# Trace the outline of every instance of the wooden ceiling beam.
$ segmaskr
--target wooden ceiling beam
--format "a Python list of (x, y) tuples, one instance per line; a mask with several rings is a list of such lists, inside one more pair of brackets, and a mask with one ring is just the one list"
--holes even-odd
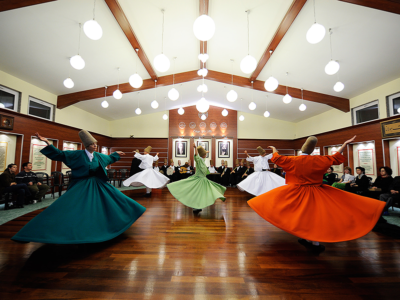
[[(209, 0), (199, 0), (199, 16), (204, 15), (202, 14), (208, 15), (209, 5)], [(208, 42), (206, 41), (204, 42), (200, 41), (200, 53), (202, 54), (207, 53), (207, 46)], [(203, 63), (200, 61), (199, 60), (200, 69), (203, 68)], [(204, 68), (206, 68), (206, 63), (204, 63)]]
[(367, 7), (392, 13), (399, 14), (400, 14), (400, 1), (398, 0), (339, 0), (339, 1)]
[[(303, 98), (305, 100), (328, 105), (344, 112), (349, 112), (350, 108), (349, 99), (323, 94), (311, 91), (303, 90)], [(61, 109), (77, 103), (81, 101), (90, 100), (104, 97), (104, 87), (68, 94), (58, 96), (57, 104), (57, 108)], [(207, 77), (205, 79), (231, 85), (232, 81), (232, 75), (225, 73), (209, 70)], [(151, 79), (145, 79), (141, 88), (136, 89), (131, 87), (129, 83), (124, 83), (119, 85), (121, 93), (127, 93), (150, 89), (154, 88), (154, 81)], [(178, 84), (202, 79), (202, 77), (197, 75), (197, 70), (175, 74), (175, 84)], [(236, 86), (247, 88), (251, 88), (251, 82), (245, 77), (235, 76), (234, 74), (233, 83)], [(157, 87), (172, 85), (173, 83), (173, 75), (158, 77)], [(301, 89), (290, 87), (288, 87), (288, 91), (291, 96), (295, 98), (301, 99)], [(263, 81), (256, 80), (254, 83), (254, 89), (260, 91), (265, 92)], [(286, 86), (279, 85), (279, 87), (272, 93), (284, 96), (286, 93)], [(107, 96), (112, 96), (113, 92), (117, 89), (117, 85), (107, 87)]]
[(260, 59), (256, 68), (249, 79), (251, 81), (255, 81), (267, 63), (270, 57), (270, 50), (275, 51), (292, 24), (303, 7), (308, 0), (294, 0), (278, 28), (273, 38)]
[(139, 49), (137, 53), (140, 60), (150, 76), (153, 81), (158, 79), (157, 75), (150, 62), (131, 26), (118, 1), (119, 0), (105, 0), (105, 1), (118, 23), (134, 50)]
[(0, 0), (0, 12), (16, 9), (39, 4), (56, 1), (57, 0)]

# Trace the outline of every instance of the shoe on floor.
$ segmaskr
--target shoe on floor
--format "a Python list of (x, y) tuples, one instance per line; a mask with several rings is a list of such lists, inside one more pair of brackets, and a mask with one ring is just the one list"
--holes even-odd
[(148, 197), (147, 198), (151, 197), (151, 193), (146, 193), (144, 197)]
[(390, 216), (389, 212), (388, 211), (384, 211), (383, 214), (383, 216)]
[(193, 209), (193, 213), (198, 213), (202, 211), (202, 209)]
[(302, 238), (298, 239), (298, 242), (302, 245), (306, 247), (311, 247), (312, 245), (313, 244), (309, 242), (304, 239), (300, 239)]
[(312, 252), (317, 253), (323, 253), (321, 252), (325, 251), (325, 246), (320, 244), (321, 245), (315, 246), (317, 245), (312, 245), (312, 243), (310, 248)]

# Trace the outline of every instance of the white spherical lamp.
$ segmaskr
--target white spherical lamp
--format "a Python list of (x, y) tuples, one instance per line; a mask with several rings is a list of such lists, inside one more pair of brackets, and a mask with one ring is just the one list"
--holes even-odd
[(208, 111), (209, 109), (209, 104), (207, 100), (204, 97), (200, 99), (196, 104), (196, 108), (200, 113), (204, 113)]
[(332, 75), (336, 74), (339, 70), (340, 66), (338, 62), (333, 60), (332, 60), (325, 66), (325, 70), (326, 74), (331, 75)]
[(225, 108), (222, 112), (222, 116), (226, 117), (228, 114), (228, 112)]
[(183, 115), (185, 111), (184, 110), (181, 106), (178, 110), (178, 114)]
[(270, 115), (269, 111), (265, 111), (264, 113), (264, 117), (268, 118)]
[(66, 78), (68, 79), (65, 79), (63, 83), (66, 88), (72, 88), (74, 87), (74, 83), (71, 78)]
[(97, 21), (93, 20), (88, 20), (90, 21), (85, 22), (83, 26), (84, 33), (85, 33), (87, 37), (93, 40), (99, 40), (102, 36), (103, 32), (101, 27)]
[(159, 107), (159, 103), (155, 100), (151, 102), (151, 106), (153, 109), (157, 109)]
[(141, 109), (138, 107), (135, 111), (136, 114), (139, 115), (142, 113)]
[(197, 88), (198, 93), (199, 92), (202, 92), (203, 87), (201, 83)]
[(122, 94), (120, 90), (118, 89), (113, 92), (113, 97), (118, 100), (122, 98)]
[(231, 102), (233, 102), (237, 100), (238, 96), (237, 92), (233, 90), (231, 90), (227, 93), (227, 97), (226, 95), (228, 101)]
[(169, 99), (173, 101), (177, 100), (179, 97), (179, 93), (175, 88), (171, 88), (173, 89), (169, 90), (168, 95)]
[(198, 55), (198, 59), (203, 63), (204, 63), (208, 60), (209, 56), (208, 54), (204, 53), (205, 54), (200, 54)]
[(324, 37), (326, 32), (325, 27), (320, 24), (316, 23), (314, 23), (307, 32), (306, 37), (307, 41), (312, 44), (316, 44), (320, 42)]
[(240, 115), (239, 118), (240, 121), (244, 121), (244, 119), (245, 119), (243, 115)]
[(305, 111), (306, 110), (306, 106), (303, 102), (299, 107), (300, 112), (301, 111)]
[(167, 120), (168, 119), (168, 115), (166, 114), (163, 115), (163, 120)]
[(207, 119), (207, 117), (204, 113), (201, 117), (201, 121), (202, 119), (203, 121)]
[(271, 92), (275, 90), (276, 90), (279, 85), (278, 80), (272, 76), (268, 78), (265, 82), (264, 86), (267, 91)]
[(139, 74), (136, 73), (134, 74), (129, 77), (129, 81), (130, 85), (134, 88), (140, 88), (143, 84), (143, 80)]
[(207, 15), (200, 15), (195, 21), (193, 25), (193, 31), (196, 38), (202, 41), (206, 41), (210, 40), (213, 36), (215, 32), (215, 24), (212, 18)]
[(109, 104), (105, 99), (101, 104), (102, 107), (104, 108), (108, 108)]
[(341, 92), (344, 88), (344, 84), (341, 82), (337, 82), (334, 86), (334, 91), (339, 92)]
[(251, 110), (255, 110), (256, 108), (256, 104), (253, 102), (252, 101), (249, 105), (249, 109)]
[(2, 103), (0, 103), (0, 108), (5, 108), (5, 105)]
[(158, 54), (154, 59), (154, 65), (156, 69), (160, 72), (166, 72), (170, 67), (170, 61), (167, 56), (163, 54)]
[(249, 74), (251, 73), (256, 69), (257, 63), (256, 59), (252, 56), (250, 55), (246, 55), (242, 60), (240, 64), (240, 68), (244, 74)]
[(206, 84), (203, 84), (203, 89), (202, 89), (204, 93), (208, 92), (208, 88)]
[(81, 56), (80, 55), (76, 55), (70, 58), (70, 63), (72, 67), (78, 70), (80, 70), (84, 68), (85, 66), (85, 62)]
[(292, 101), (292, 97), (288, 94), (286, 94), (283, 98), (283, 102), (286, 104), (288, 104)]
[(398, 108), (397, 111), (400, 115), (400, 108)]

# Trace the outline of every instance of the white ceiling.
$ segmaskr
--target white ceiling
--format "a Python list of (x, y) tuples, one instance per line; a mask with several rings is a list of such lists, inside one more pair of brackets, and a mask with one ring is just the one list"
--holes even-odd
[[(80, 53), (86, 62), (86, 67), (78, 72), (69, 65), (69, 57), (77, 54), (78, 34), (78, 24), (92, 18), (93, 0), (61, 0), (0, 13), (0, 69), (19, 78), (58, 95), (117, 84), (118, 80), (117, 66), (121, 68), (119, 81), (126, 82), (135, 69), (136, 55), (108, 7), (103, 0), (96, 0), (96, 19), (102, 26), (104, 33), (100, 41), (91, 41), (82, 32)], [(305, 34), (313, 22), (312, 0), (307, 2), (258, 79), (266, 80), (272, 73), (282, 84), (327, 94), (350, 98), (396, 78), (400, 77), (400, 61), (398, 57), (400, 42), (398, 30), (400, 26), (400, 15), (393, 14), (333, 0), (316, 0), (317, 21), (328, 29), (333, 27), (333, 58), (338, 60), (342, 66), (337, 77), (324, 74), (324, 67), (330, 58), (328, 33), (320, 44), (314, 45), (306, 43)], [(241, 72), (239, 67), (240, 61), (247, 53), (247, 22), (245, 10), (250, 9), (250, 52), (258, 61), (265, 50), (293, 0), (210, 0), (209, 13), (216, 23), (216, 33), (208, 44), (209, 59), (207, 63), (208, 69), (228, 73), (233, 72), (230, 59), (234, 59), (233, 74), (241, 76), (249, 76)], [(198, 0), (118, 0), (151, 63), (161, 49), (162, 8), (165, 9), (164, 53), (171, 59), (177, 56), (175, 72), (190, 71), (199, 67), (198, 56), (200, 42), (194, 37), (192, 26), (199, 9)], [(332, 108), (318, 103), (307, 102), (307, 110), (299, 114), (298, 103), (283, 104), (280, 96), (269, 94), (271, 117), (296, 122)], [(127, 93), (120, 101), (109, 99), (110, 107), (106, 110), (100, 107), (101, 99), (78, 103), (76, 106), (111, 120), (134, 116), (132, 104), (128, 104), (133, 96)], [(237, 103), (231, 104), (225, 99), (224, 84), (207, 81), (209, 88), (208, 98), (214, 105), (241, 110)], [(186, 83), (179, 88), (184, 106), (193, 105), (200, 95), (196, 92), (197, 82)], [(144, 113), (151, 113), (150, 104), (154, 91), (143, 91), (142, 95), (149, 108), (141, 107)], [(345, 83), (345, 91), (336, 94), (332, 88), (338, 78)], [(249, 89), (236, 88), (240, 96), (249, 103), (251, 98)], [(75, 83), (74, 89), (66, 89), (61, 82), (70, 75)], [(138, 72), (144, 79), (151, 78), (139, 61)], [(266, 108), (259, 106), (253, 113), (262, 115)], [(262, 98), (268, 93), (254, 92), (254, 98)], [(159, 95), (166, 95), (169, 87), (159, 89)], [(167, 110), (174, 107), (176, 103), (168, 100)], [(173, 67), (165, 73), (158, 73), (159, 77), (174, 72)], [(120, 104), (128, 105), (125, 110)]]

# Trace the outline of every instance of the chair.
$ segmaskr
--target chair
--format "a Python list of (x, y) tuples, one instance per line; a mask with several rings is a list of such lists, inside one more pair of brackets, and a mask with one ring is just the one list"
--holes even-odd
[(108, 169), (107, 172), (108, 182), (110, 182), (110, 185), (113, 180), (114, 184), (115, 186), (115, 181), (117, 180), (116, 175), (117, 175), (116, 173), (116, 169)]
[(8, 210), (10, 208), (9, 206), (10, 202), (14, 202), (13, 199), (14, 194), (10, 192), (5, 192), (7, 193), (3, 193), (0, 197), (0, 204), (5, 204), (5, 206), (4, 210)]
[(340, 181), (339, 176), (337, 173), (331, 173), (335, 175), (335, 182), (336, 182)]
[[(50, 186), (50, 178), (48, 174), (44, 172), (35, 172), (36, 176), (37, 176), (38, 182), (43, 183), (41, 184), (45, 184), (49, 186)], [(44, 200), (45, 196), (45, 194), (43, 197)], [(54, 199), (54, 194), (53, 197)]]
[(70, 184), (72, 176), (72, 171), (67, 171), (65, 176), (64, 177), (64, 186), (66, 186), (68, 190), (69, 183)]
[(119, 187), (121, 187), (122, 183), (122, 181), (128, 178), (129, 177), (129, 173), (128, 169), (120, 169), (119, 171), (120, 175), (119, 182)]
[(64, 181), (64, 174), (61, 172), (57, 171), (53, 171), (51, 174), (52, 182), (51, 188), (53, 199), (56, 197), (54, 195), (55, 191), (55, 187), (58, 187), (59, 197), (61, 197), (63, 187), (65, 186)]

